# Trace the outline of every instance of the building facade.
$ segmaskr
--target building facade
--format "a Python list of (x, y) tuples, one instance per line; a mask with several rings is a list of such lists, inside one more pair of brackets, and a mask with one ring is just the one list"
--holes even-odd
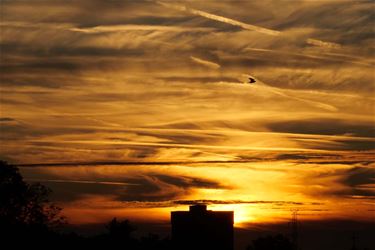
[(177, 211), (171, 212), (172, 236), (172, 242), (175, 249), (188, 250), (186, 249), (209, 250), (233, 250), (233, 237), (234, 211), (215, 211), (207, 210), (206, 205), (191, 205), (189, 211)]

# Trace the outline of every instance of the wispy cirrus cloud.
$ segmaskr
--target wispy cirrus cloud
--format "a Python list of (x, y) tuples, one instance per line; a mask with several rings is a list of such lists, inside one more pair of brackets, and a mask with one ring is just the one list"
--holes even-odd
[[(164, 2), (157, 1), (157, 3), (167, 7), (186, 12), (196, 15), (200, 16), (217, 21), (240, 27), (246, 30), (259, 32), (268, 35), (274, 36), (278, 36), (282, 34), (282, 32), (262, 27), (254, 25), (249, 24), (226, 17), (213, 14), (203, 11), (187, 7), (183, 5), (172, 4)], [(340, 45), (336, 43), (328, 42), (312, 38), (307, 38), (306, 43), (317, 46), (329, 48), (338, 48)]]
[(210, 19), (221, 22), (227, 23), (231, 25), (238, 26), (244, 29), (258, 32), (263, 33), (269, 35), (279, 35), (280, 33), (281, 32), (277, 31), (245, 23), (229, 18), (209, 13), (191, 8), (189, 8), (183, 5), (173, 4), (160, 1), (157, 1), (157, 3), (169, 8), (172, 8), (178, 10), (187, 12), (192, 14), (201, 16)]
[[(350, 205), (353, 199), (361, 200), (355, 204), (365, 218), (368, 214), (372, 184), (362, 176), (370, 175), (374, 157), (374, 97), (372, 43), (373, 16), (370, 2), (304, 1), (287, 2), (273, 1), (184, 1), (179, 3), (146, 1), (95, 1), (78, 0), (73, 2), (40, 0), (31, 2), (21, 1), (3, 1), (0, 46), (1, 52), (1, 158), (22, 165), (22, 171), (28, 179), (42, 181), (56, 190), (56, 200), (64, 203), (76, 221), (85, 213), (78, 204), (86, 204), (97, 220), (97, 209), (105, 207), (107, 215), (122, 214), (125, 204), (161, 203), (173, 206), (173, 200), (206, 201), (219, 208), (238, 208), (247, 220), (252, 217), (241, 209), (241, 204), (218, 204), (245, 201), (284, 201), (303, 203), (304, 210), (316, 200), (325, 199), (328, 204), (314, 208), (357, 219)], [(242, 204), (258, 218), (265, 218), (251, 208), (260, 204)], [(253, 85), (245, 84), (249, 75), (259, 80)], [(284, 218), (289, 218), (289, 208), (285, 208)], [(269, 210), (275, 204), (264, 204)], [(270, 219), (280, 215), (268, 214)], [(115, 214), (112, 205), (119, 209)], [(358, 178), (363, 182), (355, 184)]]

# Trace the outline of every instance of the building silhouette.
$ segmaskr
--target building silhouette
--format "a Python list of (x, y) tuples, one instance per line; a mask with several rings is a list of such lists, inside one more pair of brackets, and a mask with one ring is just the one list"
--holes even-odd
[(215, 211), (207, 210), (207, 205), (191, 205), (189, 211), (177, 211), (171, 212), (172, 235), (172, 243), (175, 249), (188, 250), (186, 249), (203, 250), (207, 250), (211, 249), (216, 250), (233, 250), (233, 235), (234, 211)]

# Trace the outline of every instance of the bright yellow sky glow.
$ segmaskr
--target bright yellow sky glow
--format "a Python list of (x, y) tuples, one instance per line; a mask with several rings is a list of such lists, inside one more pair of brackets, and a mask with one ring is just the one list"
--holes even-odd
[[(234, 4), (230, 1), (93, 1), (79, 0), (72, 2), (40, 0), (32, 1), (1, 1), (0, 71), (1, 75), (0, 159), (19, 164), (26, 180), (42, 182), (54, 190), (52, 198), (61, 206), (71, 224), (102, 223), (115, 216), (137, 220), (168, 223), (170, 210), (186, 210), (190, 203), (206, 202), (211, 210), (235, 210), (235, 226), (247, 228), (257, 223), (288, 222), (292, 209), (298, 209), (300, 218), (306, 220), (348, 219), (363, 221), (374, 221), (375, 169), (375, 105), (373, 19), (373, 4), (368, 1), (240, 1)], [(255, 84), (247, 84), (249, 76), (257, 80)]]

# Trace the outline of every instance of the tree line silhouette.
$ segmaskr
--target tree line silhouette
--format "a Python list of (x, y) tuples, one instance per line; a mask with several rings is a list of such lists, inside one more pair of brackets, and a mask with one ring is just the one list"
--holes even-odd
[(3, 161), (0, 162), (0, 246), (12, 246), (12, 249), (18, 246), (23, 246), (26, 242), (28, 247), (34, 246), (40, 248), (50, 248), (85, 247), (101, 247), (104, 249), (110, 249), (149, 250), (170, 249), (170, 240), (167, 238), (161, 238), (155, 234), (151, 234), (140, 238), (136, 238), (132, 235), (136, 229), (128, 220), (120, 220), (113, 218), (106, 226), (106, 232), (98, 235), (88, 237), (84, 237), (73, 232), (67, 233), (62, 230), (67, 223), (66, 218), (60, 215), (61, 209), (49, 201), (50, 189), (40, 183), (30, 184), (26, 183), (20, 173), (18, 168)]
[[(120, 220), (113, 218), (106, 226), (107, 232), (92, 236), (85, 237), (73, 232), (66, 233), (62, 230), (67, 223), (67, 219), (60, 214), (62, 209), (50, 202), (48, 198), (51, 192), (49, 188), (39, 183), (31, 184), (25, 182), (17, 167), (0, 160), (0, 234), (1, 240), (0, 246), (11, 246), (12, 249), (23, 246), (36, 247), (39, 249), (55, 248), (60, 249), (71, 247), (114, 249), (141, 250), (177, 250), (169, 238), (162, 238), (156, 234), (150, 234), (146, 236), (138, 238), (134, 237), (134, 233), (137, 229), (127, 220)], [(290, 240), (286, 237), (280, 234), (279, 235), (263, 237), (253, 240), (246, 250), (296, 250)]]

